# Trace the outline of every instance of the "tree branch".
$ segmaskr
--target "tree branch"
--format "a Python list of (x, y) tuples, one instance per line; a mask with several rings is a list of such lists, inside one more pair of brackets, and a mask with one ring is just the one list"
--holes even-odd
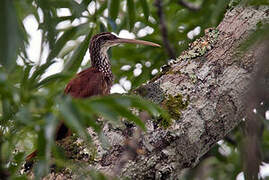
[[(126, 139), (133, 136), (133, 133), (138, 129), (134, 126), (121, 129), (106, 125), (103, 131), (103, 135), (110, 144), (110, 148), (105, 149), (96, 141), (98, 152), (102, 152), (96, 158), (95, 163), (89, 166), (113, 176), (115, 168), (120, 167), (119, 176), (134, 179), (179, 179), (184, 169), (193, 167), (198, 163), (200, 158), (214, 146), (218, 141), (222, 139), (234, 128), (241, 122), (246, 113), (245, 103), (242, 100), (248, 91), (250, 84), (250, 80), (257, 71), (256, 65), (258, 57), (262, 54), (263, 50), (260, 46), (256, 46), (243, 55), (237, 56), (239, 44), (246, 39), (251, 31), (256, 28), (256, 24), (268, 18), (266, 12), (269, 8), (265, 7), (256, 9), (249, 7), (237, 7), (227, 13), (217, 29), (209, 29), (205, 31), (205, 36), (191, 44), (189, 49), (183, 52), (174, 64), (170, 65), (168, 70), (147, 84), (138, 88), (137, 93), (142, 92), (141, 95), (161, 105), (168, 110), (174, 121), (172, 125), (166, 129), (160, 128), (157, 122), (164, 122), (166, 120), (146, 118), (147, 132), (142, 132), (141, 137), (134, 143), (139, 145), (139, 149), (143, 150), (143, 155), (135, 154), (135, 159), (127, 161), (128, 158), (122, 158), (124, 155), (123, 147)], [(133, 149), (137, 149), (136, 145)]]
[[(140, 141), (147, 153), (126, 165), (121, 175), (137, 179), (155, 178), (156, 179), (169, 178), (174, 179), (179, 177), (183, 169), (193, 167), (198, 163), (200, 158), (213, 147), (215, 143), (222, 139), (235, 127), (239, 124), (245, 115), (245, 105), (242, 99), (245, 95), (249, 87), (249, 79), (256, 73), (255, 69), (259, 55), (256, 53), (263, 50), (256, 45), (255, 50), (251, 50), (244, 55), (236, 56), (238, 45), (248, 36), (250, 31), (254, 29), (257, 23), (267, 17), (265, 9), (244, 8), (240, 7), (228, 12), (219, 26), (215, 29), (207, 29), (204, 37), (198, 41), (190, 45), (190, 48), (181, 55), (176, 63), (171, 65), (169, 70), (154, 81), (141, 87), (137, 91), (142, 92), (143, 96), (152, 100), (160, 104), (169, 111), (175, 121), (173, 125), (165, 130), (154, 126), (153, 120), (149, 120), (147, 125), (148, 130)], [(204, 54), (197, 52), (196, 57), (192, 54), (194, 49), (198, 50), (205, 48), (209, 51)], [(251, 18), (246, 21), (245, 16)], [(187, 103), (187, 107), (181, 106)]]

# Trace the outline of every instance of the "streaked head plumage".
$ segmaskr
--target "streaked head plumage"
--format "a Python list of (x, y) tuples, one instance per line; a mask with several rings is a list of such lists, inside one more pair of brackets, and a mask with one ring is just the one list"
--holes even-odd
[(89, 49), (90, 53), (92, 66), (96, 68), (107, 76), (111, 76), (112, 78), (111, 66), (107, 52), (108, 49), (113, 46), (124, 43), (139, 44), (145, 45), (149, 46), (160, 47), (160, 45), (152, 42), (140, 40), (130, 39), (121, 38), (109, 32), (105, 32), (92, 36)]

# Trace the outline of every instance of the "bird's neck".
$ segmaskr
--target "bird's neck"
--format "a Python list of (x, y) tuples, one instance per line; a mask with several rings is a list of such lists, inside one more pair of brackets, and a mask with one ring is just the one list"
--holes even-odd
[(91, 61), (92, 67), (96, 68), (97, 69), (104, 74), (104, 75), (112, 84), (113, 80), (113, 76), (111, 68), (111, 64), (107, 53), (107, 48), (102, 48), (102, 49), (94, 51), (91, 52)]

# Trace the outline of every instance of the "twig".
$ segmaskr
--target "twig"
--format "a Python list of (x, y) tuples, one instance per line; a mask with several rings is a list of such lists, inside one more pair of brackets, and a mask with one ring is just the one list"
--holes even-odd
[(195, 4), (188, 2), (184, 0), (178, 0), (178, 3), (184, 7), (192, 11), (199, 11), (201, 8), (202, 7)]
[(170, 57), (170, 58), (175, 59), (176, 57), (175, 53), (169, 42), (167, 34), (167, 29), (165, 23), (164, 13), (163, 12), (161, 0), (157, 0), (155, 1), (155, 5), (157, 8), (157, 13), (159, 18), (160, 24), (160, 29), (162, 36), (164, 46), (167, 52)]

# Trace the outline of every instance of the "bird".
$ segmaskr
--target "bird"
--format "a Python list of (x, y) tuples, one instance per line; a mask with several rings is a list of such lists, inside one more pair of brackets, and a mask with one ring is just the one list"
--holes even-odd
[(116, 36), (109, 32), (104, 32), (106, 33), (101, 33), (96, 35), (92, 37), (89, 48), (91, 60), (91, 67), (77, 74), (77, 76), (70, 81), (67, 85), (64, 92), (70, 95), (75, 98), (85, 98), (90, 97), (96, 95), (105, 95), (109, 94), (114, 79), (111, 68), (111, 64), (108, 56), (107, 51), (110, 47), (118, 45), (122, 43), (130, 43), (148, 45), (158, 47), (161, 45), (147, 41), (120, 38)]
[[(64, 91), (65, 94), (73, 97), (74, 98), (87, 98), (92, 96), (101, 95), (108, 95), (113, 84), (114, 77), (112, 73), (110, 60), (107, 52), (109, 48), (123, 43), (129, 43), (147, 45), (151, 46), (160, 47), (160, 45), (152, 42), (140, 40), (120, 38), (109, 32), (103, 32), (105, 33), (100, 33), (92, 37), (90, 42), (89, 49), (90, 56), (91, 62), (91, 67), (84, 70), (77, 74), (76, 77), (71, 80), (67, 85)], [(56, 136), (56, 140), (59, 140), (67, 136), (71, 133), (69, 129), (63, 124), (57, 130)]]
[[(107, 52), (110, 47), (116, 46), (123, 43), (138, 44), (156, 47), (160, 47), (160, 45), (156, 43), (151, 42), (142, 40), (130, 39), (122, 38), (118, 37), (110, 32), (104, 32), (95, 35), (91, 38), (89, 48), (90, 57), (91, 63), (91, 67), (87, 68), (76, 75), (67, 85), (64, 91), (64, 95), (69, 95), (73, 98), (82, 99), (87, 98), (98, 95), (108, 95), (113, 84), (114, 78), (112, 71), (111, 66), (110, 60)], [(56, 130), (55, 141), (60, 140), (65, 138), (71, 135), (71, 130), (61, 121)], [(37, 155), (37, 151), (35, 151), (26, 157), (26, 162), (32, 159)]]

